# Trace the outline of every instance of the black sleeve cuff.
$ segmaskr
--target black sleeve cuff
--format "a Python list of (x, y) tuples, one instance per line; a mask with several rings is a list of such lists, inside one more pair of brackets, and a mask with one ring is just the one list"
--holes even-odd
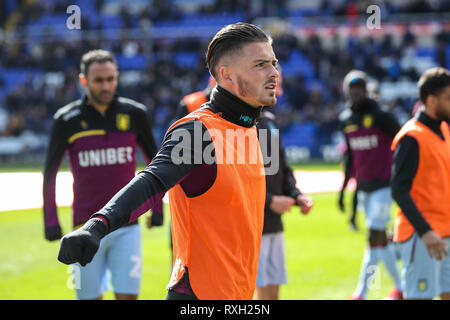
[(421, 237), (427, 232), (432, 230), (432, 229), (425, 221), (422, 223), (414, 225), (415, 230), (420, 237)]
[(300, 195), (302, 195), (302, 192), (300, 190), (296, 189), (295, 189), (291, 192), (290, 196), (295, 199)]
[(108, 227), (105, 222), (102, 221), (101, 218), (95, 217), (90, 219), (84, 224), (82, 228), (87, 231), (91, 233), (91, 234), (99, 239), (102, 239), (108, 232)]
[(45, 227), (45, 238), (49, 241), (53, 241), (58, 240), (62, 238), (62, 231), (60, 225), (53, 225), (55, 226)]
[(151, 225), (154, 226), (162, 226), (164, 221), (162, 212), (152, 211), (151, 220)]

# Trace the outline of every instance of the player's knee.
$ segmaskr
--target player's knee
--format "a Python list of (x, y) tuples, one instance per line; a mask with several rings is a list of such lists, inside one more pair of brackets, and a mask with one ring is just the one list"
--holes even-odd
[(385, 230), (375, 230), (371, 229), (369, 232), (369, 245), (372, 246), (386, 246), (387, 244), (387, 235)]
[(119, 293), (115, 293), (116, 300), (137, 300), (138, 296), (134, 294), (127, 294)]

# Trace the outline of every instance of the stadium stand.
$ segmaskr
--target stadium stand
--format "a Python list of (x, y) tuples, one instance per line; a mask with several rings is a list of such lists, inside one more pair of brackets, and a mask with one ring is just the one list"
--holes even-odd
[[(278, 117), (283, 138), (287, 148), (306, 148), (311, 157), (323, 157), (324, 146), (337, 146), (342, 138), (337, 132), (337, 115), (342, 110), (344, 99), (341, 88), (342, 77), (352, 68), (364, 69), (379, 84), (381, 101), (385, 107), (394, 111), (402, 122), (407, 119), (417, 98), (416, 81), (424, 69), (436, 65), (450, 67), (449, 21), (446, 17), (450, 11), (450, 3), (446, 1), (417, 1), (395, 0), (390, 1), (308, 0), (247, 1), (243, 0), (143, 0), (129, 1), (107, 0), (45, 0), (1, 1), (0, 10), (0, 162), (43, 157), (53, 113), (66, 103), (75, 99), (82, 94), (78, 81), (78, 65), (81, 55), (87, 50), (101, 47), (115, 52), (121, 71), (119, 93), (147, 104), (155, 130), (156, 139), (160, 138), (172, 119), (179, 100), (184, 94), (205, 88), (208, 78), (204, 60), (204, 54), (209, 37), (225, 24), (243, 21), (259, 24), (271, 32), (274, 38), (276, 54), (283, 68), (285, 94), (274, 110)], [(381, 7), (382, 26), (381, 30), (369, 30), (366, 25), (366, 8), (374, 2)], [(69, 30), (66, 25), (68, 5), (78, 5), (81, 12), (81, 30)]]

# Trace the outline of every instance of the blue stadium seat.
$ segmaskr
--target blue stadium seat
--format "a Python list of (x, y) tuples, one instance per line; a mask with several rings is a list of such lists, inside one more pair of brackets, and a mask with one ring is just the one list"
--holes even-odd
[(305, 86), (307, 91), (319, 90), (322, 94), (323, 96), (327, 90), (328, 90), (326, 85), (325, 85), (323, 81), (316, 79), (305, 78), (306, 82)]
[(28, 76), (33, 75), (37, 75), (41, 74), (41, 70), (33, 69), (27, 68), (29, 69), (15, 68), (5, 68), (7, 69), (0, 70), (4, 84), (0, 91), (0, 99), (4, 98), (7, 95), (15, 89), (18, 85), (22, 83), (26, 80)]
[(446, 53), (446, 65), (447, 63), (446, 68), (449, 69), (450, 69), (450, 43), (448, 46), (447, 44)]
[(10, 14), (17, 8), (18, 4), (16, 0), (6, 0), (5, 3), (5, 13), (7, 17)]
[(79, 6), (82, 12), (85, 10), (90, 12), (95, 11), (96, 11), (95, 5), (95, 1), (89, 0), (75, 0), (74, 3), (75, 4)]
[(195, 52), (184, 51), (186, 52), (178, 52), (175, 54), (174, 61), (177, 66), (182, 67), (187, 67), (187, 68), (195, 66), (198, 63), (199, 59), (198, 54)]
[(111, 15), (103, 15), (101, 21), (102, 25), (104, 29), (120, 29), (122, 26), (122, 21), (120, 17), (119, 16)]
[(309, 59), (302, 53), (298, 50), (293, 50), (289, 56), (287, 64), (284, 64), (283, 73), (288, 72), (286, 75), (302, 74), (305, 79), (315, 79), (315, 71), (313, 66)]
[(317, 127), (313, 122), (303, 122), (301, 123), (296, 123), (291, 126), (287, 131), (282, 134), (282, 137), (284, 145), (289, 146), (295, 145), (296, 146), (302, 146), (310, 148), (314, 146), (315, 142), (316, 131)]
[(130, 58), (122, 55), (117, 55), (116, 58), (118, 65), (119, 69), (122, 70), (142, 70), (146, 67), (147, 63), (147, 58), (143, 55), (138, 55), (134, 57)]
[(434, 59), (435, 57), (436, 52), (435, 48), (431, 47), (420, 47), (416, 49), (416, 56), (421, 57), (429, 57)]
[(301, 9), (293, 10), (291, 11), (289, 15), (292, 17), (296, 17), (313, 16), (320, 16), (322, 13), (319, 8), (299, 8)]

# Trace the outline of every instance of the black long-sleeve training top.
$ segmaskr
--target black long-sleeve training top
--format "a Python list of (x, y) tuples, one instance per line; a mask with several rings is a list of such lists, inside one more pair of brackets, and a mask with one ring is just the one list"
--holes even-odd
[[(261, 144), (261, 148), (263, 156), (270, 155), (274, 162), (277, 161), (269, 151), (278, 152), (279, 157), (278, 160), (278, 171), (274, 174), (266, 175), (266, 191), (265, 210), (263, 234), (270, 233), (274, 233), (283, 231), (283, 227), (281, 215), (270, 209), (271, 200), (274, 195), (282, 195), (291, 197), (295, 199), (301, 192), (296, 186), (296, 180), (291, 169), (288, 165), (283, 144), (279, 135), (278, 146), (279, 147), (272, 151), (271, 138), (272, 135), (278, 135), (280, 134), (273, 114), (267, 110), (264, 110), (260, 119), (257, 124), (258, 133), (262, 130), (267, 130), (267, 146), (265, 143)], [(275, 164), (264, 161), (266, 167), (272, 166)], [(269, 149), (266, 151), (262, 150), (265, 148)]]
[[(181, 186), (188, 197), (197, 196), (207, 191), (214, 183), (216, 176), (217, 168), (215, 163), (206, 163), (202, 156), (207, 147), (206, 153), (211, 154), (211, 138), (206, 128), (203, 124), (199, 126), (197, 121), (191, 120), (176, 126), (167, 132), (161, 147), (159, 151), (148, 166), (142, 171), (127, 185), (121, 190), (100, 210), (94, 216), (102, 215), (107, 219), (109, 226), (109, 231), (113, 231), (135, 219), (146, 210), (150, 209), (155, 202), (159, 201), (170, 188), (177, 184)], [(207, 108), (215, 113), (220, 113), (225, 120), (232, 122), (243, 127), (253, 127), (260, 115), (262, 107), (256, 108), (249, 105), (220, 86), (216, 86), (211, 95), (211, 100), (202, 108)], [(187, 133), (191, 137), (189, 145), (183, 144), (183, 152), (190, 154), (190, 159), (201, 159), (201, 161), (191, 161), (187, 163), (174, 163), (172, 156), (175, 147), (179, 146), (181, 141), (179, 133), (183, 131), (183, 138)], [(201, 128), (201, 134), (195, 131)], [(202, 140), (199, 144), (198, 137)]]
[[(431, 230), (430, 226), (423, 217), (411, 197), (410, 192), (413, 181), (417, 172), (419, 161), (419, 147), (416, 139), (410, 136), (406, 135), (399, 142), (394, 153), (394, 161), (392, 169), (392, 174), (391, 185), (393, 198), (397, 203), (420, 237), (426, 232)], [(423, 112), (417, 112), (414, 118), (424, 124), (442, 139), (445, 140), (440, 128), (441, 122), (433, 119)]]

